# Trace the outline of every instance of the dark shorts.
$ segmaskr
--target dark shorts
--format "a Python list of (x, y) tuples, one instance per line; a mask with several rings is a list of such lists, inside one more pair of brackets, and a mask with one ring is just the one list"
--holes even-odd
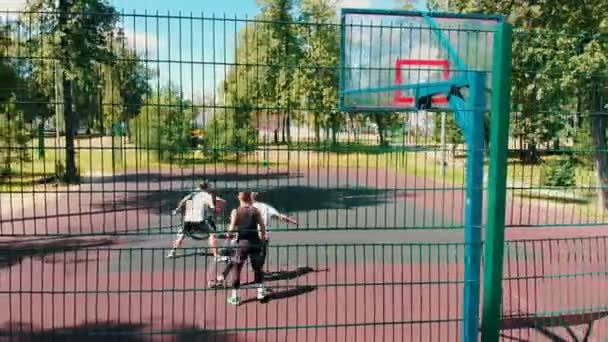
[[(234, 241), (235, 242), (231, 241), (231, 243), (226, 246), (219, 251), (219, 255), (233, 257), (236, 255), (236, 251), (238, 247), (238, 242)], [(266, 241), (261, 242), (261, 247), (257, 249), (255, 248), (254, 247), (253, 251), (259, 254), (265, 260), (267, 255), (268, 247), (269, 240), (264, 240)]]
[(260, 240), (239, 240), (233, 247), (233, 261), (236, 263), (243, 263), (249, 258), (252, 264), (253, 265), (263, 265), (265, 256), (265, 250), (264, 243)]
[(190, 237), (194, 234), (206, 234), (215, 233), (216, 229), (215, 223), (211, 220), (208, 219), (201, 222), (184, 222), (181, 231), (178, 233)]

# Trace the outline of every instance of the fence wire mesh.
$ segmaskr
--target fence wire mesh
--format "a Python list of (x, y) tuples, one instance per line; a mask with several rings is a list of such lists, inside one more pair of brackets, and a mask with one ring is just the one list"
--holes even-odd
[[(342, 113), (338, 109), (339, 26), (331, 10), (295, 21), (275, 16), (239, 17), (201, 14), (117, 13), (108, 8), (94, 13), (33, 8), (25, 12), (5, 12), (0, 18), (0, 256), (1, 335), (10, 339), (113, 338), (151, 339), (170, 335), (183, 340), (312, 340), (449, 341), (461, 339), (466, 148), (451, 113), (445, 114), (445, 144), (441, 144), (442, 113)], [(580, 57), (580, 35), (520, 30), (514, 34), (513, 87), (507, 196), (507, 239), (505, 256), (502, 337), (539, 340), (587, 333), (570, 327), (596, 323), (588, 336), (606, 338), (605, 251), (606, 125), (608, 89), (606, 68), (583, 68), (572, 73), (555, 62)], [(274, 224), (265, 275), (274, 295), (265, 306), (253, 301), (235, 309), (224, 302), (229, 291), (206, 288), (217, 269), (204, 242), (188, 242), (175, 259), (164, 258), (182, 221), (170, 211), (205, 178), (215, 193), (228, 201), (216, 218), (220, 231), (227, 228), (229, 210), (237, 206), (236, 194), (242, 190), (260, 191), (264, 201), (298, 220), (296, 225)], [(536, 61), (520, 51), (538, 51)], [(608, 39), (593, 37), (605, 45)]]

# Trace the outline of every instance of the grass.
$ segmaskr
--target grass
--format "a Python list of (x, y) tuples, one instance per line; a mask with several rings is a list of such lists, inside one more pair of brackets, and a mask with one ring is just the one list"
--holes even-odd
[[(131, 145), (125, 145), (121, 153), (114, 153), (110, 141), (103, 144), (91, 144), (91, 139), (79, 141), (76, 148), (76, 162), (80, 175), (97, 174), (113, 174), (131, 171), (155, 171), (179, 168), (189, 168), (202, 167), (210, 165), (219, 169), (235, 166), (275, 166), (279, 164), (271, 160), (266, 163), (250, 156), (241, 156), (238, 160), (234, 157), (218, 161), (210, 160), (199, 151), (193, 151), (177, 155), (171, 160), (159, 160), (158, 150), (151, 150), (139, 149)], [(17, 191), (30, 191), (38, 185), (48, 182), (56, 182), (56, 162), (65, 163), (65, 152), (63, 148), (56, 148), (52, 142), (46, 142), (46, 148), (44, 158), (39, 157), (36, 149), (32, 145), (31, 156), (29, 161), (16, 162), (11, 165), (12, 172), (8, 176), (0, 177), (0, 192)]]

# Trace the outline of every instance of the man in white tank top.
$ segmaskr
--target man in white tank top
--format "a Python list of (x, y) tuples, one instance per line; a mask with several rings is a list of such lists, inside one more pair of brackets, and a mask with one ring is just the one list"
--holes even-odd
[(259, 192), (253, 192), (252, 195), (253, 203), (252, 205), (260, 211), (263, 220), (266, 227), (266, 239), (264, 243), (264, 248), (263, 252), (264, 260), (265, 261), (267, 255), (267, 251), (269, 240), (269, 229), (271, 222), (273, 218), (290, 224), (297, 224), (297, 221), (293, 218), (285, 215), (281, 213), (276, 209), (270, 205), (264, 202), (258, 201), (261, 197)]
[(180, 210), (184, 210), (184, 220), (183, 225), (179, 232), (175, 241), (174, 241), (172, 250), (168, 253), (167, 257), (174, 257), (176, 249), (180, 247), (186, 237), (196, 230), (209, 232), (209, 244), (215, 257), (219, 257), (217, 249), (217, 240), (214, 233), (216, 229), (215, 223), (212, 218), (213, 213), (216, 209), (216, 204), (222, 204), (226, 201), (208, 192), (208, 182), (199, 183), (199, 190), (191, 193), (184, 197), (178, 204), (176, 208), (173, 212), (174, 216)]
[(267, 232), (272, 219), (274, 218), (287, 223), (293, 224), (297, 224), (297, 221), (293, 218), (287, 216), (279, 212), (277, 209), (266, 203), (259, 201), (260, 197), (260, 193), (256, 192), (252, 193), (253, 202), (253, 206), (257, 208), (260, 212), (266, 226)]

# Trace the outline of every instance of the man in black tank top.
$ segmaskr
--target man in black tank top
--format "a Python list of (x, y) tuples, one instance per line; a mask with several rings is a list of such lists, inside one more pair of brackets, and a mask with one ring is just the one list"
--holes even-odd
[(228, 276), (231, 270), (235, 270), (232, 295), (228, 299), (228, 303), (235, 305), (239, 305), (241, 301), (238, 292), (240, 285), (240, 277), (242, 268), (248, 257), (254, 272), (254, 282), (258, 288), (257, 298), (261, 300), (267, 296), (267, 292), (263, 285), (263, 267), (264, 263), (263, 246), (263, 242), (266, 237), (266, 228), (260, 212), (252, 204), (251, 192), (239, 192), (240, 207), (232, 211), (230, 225), (228, 229), (229, 234), (236, 234), (235, 242), (235, 252), (232, 260), (229, 262), (224, 271), (221, 281)]

